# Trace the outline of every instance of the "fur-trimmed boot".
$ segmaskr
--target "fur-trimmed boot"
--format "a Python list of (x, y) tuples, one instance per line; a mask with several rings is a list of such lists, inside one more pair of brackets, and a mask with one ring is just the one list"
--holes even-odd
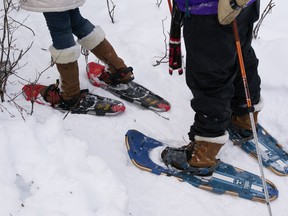
[(133, 67), (127, 67), (124, 62), (117, 54), (112, 46), (105, 37), (105, 33), (100, 26), (96, 26), (94, 30), (90, 34), (85, 37), (78, 40), (78, 43), (86, 49), (91, 51), (95, 56), (103, 62), (108, 65), (108, 72), (104, 72), (100, 77), (100, 81), (101, 80), (108, 84), (112, 84), (113, 85), (123, 83), (128, 83), (134, 79), (133, 71)]
[[(246, 115), (239, 116), (233, 115), (232, 117), (232, 121), (233, 125), (239, 128), (241, 128), (245, 130), (252, 130), (252, 126), (251, 121), (249, 114), (244, 114)], [(259, 112), (257, 111), (253, 113), (253, 114), (255, 125), (256, 127), (258, 120), (258, 114)]]
[(180, 148), (172, 148), (168, 147), (162, 152), (161, 156), (163, 161), (166, 165), (170, 165), (178, 169), (183, 170), (192, 174), (198, 175), (205, 176), (211, 175), (218, 164), (219, 160), (216, 159), (216, 157), (223, 145), (227, 142), (228, 138), (228, 133), (226, 133), (222, 136), (211, 138), (207, 137), (195, 136), (195, 141), (191, 142), (187, 145)]
[(52, 105), (61, 104), (65, 104), (68, 106), (74, 106), (77, 101), (79, 100), (80, 94), (79, 72), (77, 60), (80, 55), (80, 47), (76, 45), (70, 48), (61, 50), (54, 49), (56, 48), (50, 46), (50, 50), (53, 62), (56, 64), (57, 69), (60, 74), (61, 80), (61, 91), (58, 87), (58, 84), (52, 84), (48, 86), (44, 86), (40, 91), (41, 94), (45, 101), (51, 103)]

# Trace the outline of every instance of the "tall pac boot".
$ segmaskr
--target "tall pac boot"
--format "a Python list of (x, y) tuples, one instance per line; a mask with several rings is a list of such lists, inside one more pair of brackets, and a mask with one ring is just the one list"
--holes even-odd
[(80, 92), (79, 73), (78, 64), (77, 60), (73, 62), (65, 64), (56, 64), (56, 65), (61, 77), (61, 95), (64, 100), (69, 100), (75, 97), (79, 96)]
[(58, 104), (65, 104), (68, 106), (73, 106), (79, 99), (80, 95), (79, 72), (77, 60), (80, 54), (79, 47), (75, 46), (70, 48), (62, 50), (57, 50), (53, 47), (50, 48), (52, 59), (56, 65), (58, 71), (59, 71), (61, 79), (61, 92), (57, 84), (52, 84), (48, 86), (43, 87), (43, 88), (40, 92), (45, 101), (49, 102), (53, 105)]
[(186, 171), (196, 175), (211, 175), (217, 166), (219, 160), (215, 159), (217, 155), (224, 144), (228, 139), (228, 133), (226, 133), (222, 136), (211, 138), (207, 137), (195, 136), (195, 141), (187, 145), (180, 148), (172, 148), (168, 147), (162, 152), (161, 156), (163, 161), (166, 165), (170, 165), (178, 169)]
[(108, 65), (108, 71), (112, 72), (110, 73), (112, 74), (106, 74), (106, 76), (101, 76), (102, 80), (108, 84), (113, 84), (128, 83), (134, 79), (133, 71), (132, 67), (127, 67), (124, 62), (116, 53), (114, 49), (109, 42), (105, 39), (100, 43), (100, 44), (91, 50), (92, 53), (99, 59), (104, 62)]
[(103, 73), (100, 77), (100, 79), (108, 84), (113, 84), (128, 83), (134, 79), (133, 71), (133, 67), (127, 67), (124, 62), (116, 53), (114, 49), (110, 43), (105, 39), (105, 34), (100, 26), (96, 26), (94, 30), (90, 34), (85, 37), (78, 40), (78, 43), (86, 49), (91, 51), (96, 57), (108, 65), (108, 71), (111, 73)]

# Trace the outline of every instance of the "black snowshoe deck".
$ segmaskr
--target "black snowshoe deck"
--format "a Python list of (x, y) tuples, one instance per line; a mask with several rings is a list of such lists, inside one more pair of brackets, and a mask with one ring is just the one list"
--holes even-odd
[(129, 102), (134, 103), (142, 107), (159, 112), (164, 112), (169, 111), (171, 106), (169, 102), (150, 90), (136, 82), (132, 81), (127, 84), (109, 85), (103, 82), (98, 79), (101, 73), (101, 68), (103, 71), (105, 67), (95, 62), (89, 62), (87, 65), (87, 75), (92, 85), (103, 88), (114, 95), (120, 98)]
[[(84, 95), (75, 106), (68, 109), (66, 109), (58, 105), (54, 105), (53, 108), (58, 110), (62, 112), (69, 112), (73, 114), (85, 114), (101, 116), (109, 116), (116, 115), (120, 113), (124, 112), (125, 108), (124, 104), (122, 102), (112, 99), (104, 97), (102, 97), (98, 95), (87, 92)], [(52, 105), (41, 100), (40, 89), (44, 86), (35, 84), (29, 84), (31, 85), (26, 85), (22, 88), (22, 92), (27, 101), (33, 101), (39, 104), (52, 106)]]

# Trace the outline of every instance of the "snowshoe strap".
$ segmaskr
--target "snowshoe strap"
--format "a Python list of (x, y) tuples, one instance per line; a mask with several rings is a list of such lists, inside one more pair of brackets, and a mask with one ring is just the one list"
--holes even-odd
[(249, 137), (244, 138), (237, 140), (233, 141), (233, 145), (240, 146), (244, 143), (248, 141), (253, 139), (255, 137), (252, 135)]
[[(56, 80), (56, 84), (52, 84), (48, 86), (42, 95), (43, 99), (47, 102), (51, 103), (53, 107), (53, 104), (58, 104), (55, 102), (57, 102), (61, 100), (60, 94), (60, 90), (58, 86), (59, 86), (59, 80)], [(50, 97), (49, 101), (48, 98), (48, 97)]]
[(60, 101), (60, 105), (63, 109), (71, 111), (73, 113), (83, 113), (83, 110), (82, 110), (78, 108), (82, 105), (83, 107), (82, 101), (85, 100), (86, 95), (90, 92), (89, 91), (88, 89), (82, 89), (84, 90), (80, 90), (80, 94), (79, 97), (75, 97), (69, 100), (65, 100), (61, 99)]
[(242, 145), (243, 143), (253, 139), (254, 138), (253, 133), (252, 131), (243, 129), (244, 128), (240, 128), (234, 125), (231, 125), (229, 129), (229, 130), (233, 131), (238, 134), (240, 138), (238, 140), (234, 140), (233, 143), (235, 145)]
[(110, 74), (110, 79), (113, 85), (114, 84), (119, 84), (119, 80), (125, 77), (127, 73), (133, 73), (133, 68), (131, 67), (127, 67), (127, 68), (120, 70), (118, 70), (114, 73), (110, 73), (109, 76)]
[(204, 176), (208, 176), (212, 175), (214, 171), (219, 165), (221, 161), (218, 159), (216, 162), (216, 164), (212, 166), (208, 167), (201, 168), (199, 167), (194, 167), (190, 166), (187, 162), (188, 166), (188, 167), (182, 171), (181, 172), (181, 173), (185, 173), (193, 175)]
[(191, 159), (191, 154), (190, 154), (184, 149), (178, 148), (180, 149), (167, 147), (163, 152), (161, 156), (163, 161), (164, 162), (166, 166), (172, 165), (174, 167), (178, 169), (183, 170), (187, 169), (189, 166), (190, 165), (186, 162), (190, 159)]

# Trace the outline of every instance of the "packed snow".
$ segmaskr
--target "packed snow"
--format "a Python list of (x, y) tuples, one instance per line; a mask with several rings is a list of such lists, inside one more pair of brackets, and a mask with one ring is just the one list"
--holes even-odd
[[(268, 215), (267, 206), (263, 204), (227, 195), (217, 195), (194, 187), (186, 183), (180, 183), (177, 179), (164, 176), (158, 176), (140, 170), (133, 165), (128, 156), (125, 144), (125, 133), (130, 129), (135, 129), (173, 146), (181, 146), (189, 142), (187, 133), (193, 121), (194, 113), (190, 106), (192, 95), (185, 82), (185, 75), (179, 76), (177, 72), (170, 76), (167, 63), (163, 63), (156, 67), (152, 66), (165, 54), (165, 34), (167, 38), (170, 22), (170, 14), (167, 2), (163, 1), (158, 7), (156, 0), (113, 0), (115, 6), (115, 23), (111, 22), (105, 1), (87, 1), (81, 9), (83, 15), (96, 25), (101, 25), (113, 46), (126, 63), (134, 68), (135, 80), (170, 101), (172, 106), (170, 112), (158, 113), (144, 109), (124, 101), (127, 110), (122, 114), (111, 117), (100, 117), (88, 115), (78, 115), (68, 114), (64, 120), (64, 114), (47, 106), (35, 104), (33, 114), (29, 115), (32, 106), (21, 94), (13, 101), (26, 110), (21, 114), (14, 104), (5, 95), (6, 101), (0, 105), (0, 216), (165, 216), (199, 215), (210, 216), (247, 215), (251, 216)], [(262, 77), (262, 95), (265, 101), (265, 106), (259, 116), (259, 122), (278, 139), (281, 144), (288, 150), (287, 108), (288, 104), (288, 77), (286, 69), (288, 44), (287, 1), (275, 1), (276, 5), (264, 20), (259, 32), (259, 39), (252, 41), (260, 62), (259, 70)], [(22, 21), (34, 31), (35, 35), (25, 28), (19, 28), (15, 33), (17, 47), (24, 49), (33, 41), (32, 49), (22, 59), (21, 64), (26, 66), (17, 71), (17, 76), (11, 76), (7, 85), (7, 95), (13, 97), (21, 92), (22, 84), (27, 84), (27, 80), (33, 82), (39, 74), (50, 65), (50, 54), (48, 50), (51, 40), (43, 15), (22, 10), (13, 13), (13, 18)], [(224, 161), (246, 170), (259, 174), (258, 162), (229, 141), (218, 156)], [(278, 199), (271, 203), (273, 216), (282, 216), (287, 214), (288, 186), (288, 179), (274, 174), (265, 168), (265, 177), (276, 184), (280, 192)], [(85, 60), (82, 55), (79, 60), (81, 88), (87, 88), (93, 93), (116, 99), (113, 95), (90, 84), (85, 73)], [(55, 66), (45, 71), (40, 77), (39, 83), (48, 84), (54, 83), (59, 76)], [(268, 3), (268, 0), (261, 0), (261, 12)], [(96, 60), (90, 53), (89, 61)], [(185, 55), (184, 45), (182, 50)]]

